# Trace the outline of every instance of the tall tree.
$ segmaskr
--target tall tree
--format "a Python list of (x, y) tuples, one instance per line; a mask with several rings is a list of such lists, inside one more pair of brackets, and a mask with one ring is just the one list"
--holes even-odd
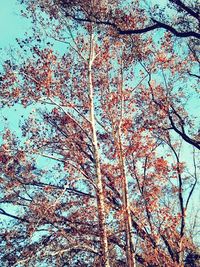
[[(51, 18), (61, 19), (61, 23), (67, 23), (68, 19), (71, 19), (80, 23), (93, 23), (103, 27), (99, 27), (99, 31), (107, 29), (107, 35), (117, 35), (119, 39), (123, 36), (127, 36), (131, 38), (135, 35), (142, 35), (153, 32), (151, 31), (162, 29), (164, 30), (174, 37), (172, 42), (177, 42), (177, 39), (187, 38), (186, 40), (189, 52), (193, 61), (195, 62), (198, 71), (193, 72), (193, 68), (187, 69), (187, 74), (198, 79), (200, 78), (198, 73), (199, 69), (199, 40), (200, 36), (199, 29), (200, 25), (199, 8), (198, 1), (194, 1), (185, 3), (181, 1), (171, 0), (167, 1), (164, 7), (158, 4), (152, 4), (145, 1), (127, 1), (125, 6), (121, 1), (95, 1), (91, 0), (85, 1), (52, 0), (46, 1), (30, 1), (22, 0), (21, 2), (26, 4), (27, 8), (34, 12), (36, 11), (38, 7), (51, 16)], [(181, 122), (183, 119), (174, 109), (173, 116), (170, 115), (171, 126), (173, 130), (183, 138), (183, 140), (199, 149), (200, 149), (200, 145), (199, 141), (192, 137), (185, 131), (185, 127)], [(179, 119), (179, 127), (175, 122)]]
[[(50, 5), (48, 1), (35, 1), (27, 3), (34, 20), (34, 36), (23, 40), (18, 40), (24, 54), (18, 62), (6, 61), (1, 76), (1, 95), (2, 104), (12, 106), (17, 102), (25, 107), (33, 105), (34, 109), (28, 119), (21, 121), (22, 137), (17, 137), (7, 129), (4, 134), (0, 152), (1, 171), (1, 215), (9, 219), (10, 225), (1, 228), (2, 262), (9, 266), (23, 265), (80, 266), (183, 266), (196, 251), (195, 241), (190, 238), (188, 225), (190, 221), (187, 214), (197, 184), (198, 166), (196, 155), (199, 143), (195, 121), (191, 122), (190, 117), (186, 110), (187, 90), (181, 85), (188, 80), (188, 72), (194, 71), (197, 62), (193, 52), (189, 50), (178, 51), (172, 35), (168, 33), (162, 34), (158, 42), (157, 37), (137, 35), (120, 37), (113, 29), (98, 25), (90, 20), (85, 23), (64, 18), (59, 5)], [(84, 15), (83, 11), (95, 11), (96, 2), (75, 1), (66, 2), (69, 8)], [(184, 163), (182, 158), (180, 136), (194, 147), (193, 160)], [(190, 76), (189, 86), (196, 92), (196, 77)], [(53, 42), (63, 43), (63, 50), (56, 51)], [(115, 2), (115, 8), (123, 10), (120, 3)], [(108, 12), (101, 4), (99, 12)], [(193, 125), (193, 129), (188, 129), (188, 125)], [(45, 11), (45, 16), (39, 8)]]

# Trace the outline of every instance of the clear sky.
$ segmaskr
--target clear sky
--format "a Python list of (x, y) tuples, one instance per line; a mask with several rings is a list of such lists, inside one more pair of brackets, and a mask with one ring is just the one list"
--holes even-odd
[(14, 45), (16, 44), (15, 40), (18, 36), (19, 37), (29, 29), (30, 25), (28, 24), (28, 20), (20, 16), (20, 12), (21, 6), (17, 1), (18, 0), (0, 0), (0, 48), (5, 48), (9, 46), (10, 45)]

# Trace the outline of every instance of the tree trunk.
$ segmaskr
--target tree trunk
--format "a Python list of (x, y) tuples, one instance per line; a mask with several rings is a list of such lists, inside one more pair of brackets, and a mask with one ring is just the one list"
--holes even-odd
[(119, 124), (118, 129), (118, 145), (117, 143), (118, 149), (118, 153), (120, 169), (122, 178), (123, 192), (123, 197), (124, 213), (124, 217), (126, 236), (126, 252), (127, 266), (130, 267), (134, 267), (136, 266), (135, 257), (134, 247), (132, 237), (132, 232), (131, 234), (132, 228), (132, 223), (130, 207), (130, 203), (128, 189), (128, 182), (126, 172), (125, 158), (123, 154), (122, 134), (121, 129), (122, 125), (122, 121), (124, 114), (124, 106), (123, 85), (123, 78), (122, 67), (121, 70), (121, 81), (119, 87), (119, 93), (121, 97), (121, 111)]
[(128, 191), (128, 183), (125, 168), (125, 164), (122, 147), (121, 136), (121, 131), (119, 128), (119, 155), (120, 167), (122, 176), (123, 190), (123, 197), (124, 213), (124, 217), (126, 232), (126, 250), (127, 266), (130, 267), (135, 267), (136, 265), (135, 260), (135, 256), (133, 244), (132, 235), (131, 230), (132, 232), (132, 223), (130, 207), (130, 203)]
[(94, 96), (92, 80), (92, 65), (94, 58), (94, 56), (93, 35), (91, 33), (90, 48), (90, 52), (88, 64), (88, 80), (89, 94), (90, 116), (91, 127), (92, 133), (93, 151), (95, 163), (96, 175), (97, 181), (96, 186), (97, 184), (97, 203), (99, 222), (99, 233), (100, 237), (101, 255), (102, 256), (101, 265), (103, 267), (110, 267), (109, 260), (108, 244), (106, 226), (105, 206), (105, 202), (103, 190), (103, 185), (101, 173), (101, 168), (100, 164), (99, 151), (97, 138), (95, 122), (94, 107)]

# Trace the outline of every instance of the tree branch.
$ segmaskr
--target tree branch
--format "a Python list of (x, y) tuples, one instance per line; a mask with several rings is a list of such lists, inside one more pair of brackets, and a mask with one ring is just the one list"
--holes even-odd
[(175, 4), (182, 9), (192, 16), (195, 17), (199, 22), (199, 13), (194, 11), (189, 7), (185, 5), (182, 1), (178, 0), (171, 0), (169, 1)]

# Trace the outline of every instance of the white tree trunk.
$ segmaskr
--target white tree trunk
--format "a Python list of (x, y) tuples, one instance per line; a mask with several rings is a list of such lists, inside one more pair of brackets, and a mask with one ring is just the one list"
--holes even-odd
[(92, 65), (94, 58), (94, 43), (93, 36), (91, 33), (90, 48), (90, 54), (88, 64), (88, 81), (89, 93), (90, 115), (90, 119), (92, 132), (93, 150), (94, 157), (95, 163), (96, 174), (97, 182), (96, 181), (97, 189), (97, 203), (99, 222), (99, 231), (100, 239), (101, 253), (102, 259), (101, 266), (104, 267), (110, 267), (109, 260), (108, 244), (107, 237), (106, 225), (105, 206), (105, 202), (103, 190), (103, 185), (101, 173), (101, 168), (100, 164), (99, 151), (96, 130), (94, 108), (94, 96), (92, 78)]

